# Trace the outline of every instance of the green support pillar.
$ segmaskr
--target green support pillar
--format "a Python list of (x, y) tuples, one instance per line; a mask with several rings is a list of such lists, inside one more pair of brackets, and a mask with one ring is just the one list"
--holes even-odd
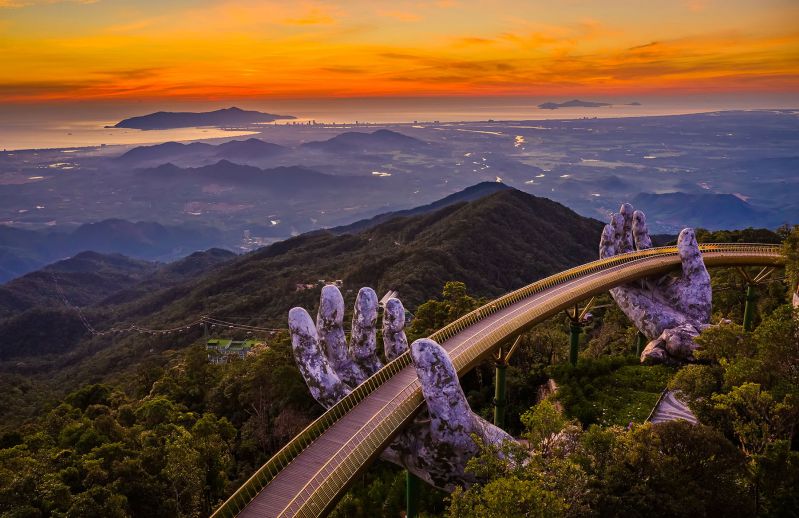
[(408, 471), (406, 471), (406, 518), (417, 518), (418, 514), (418, 504), (420, 493), (420, 479)]
[(755, 287), (753, 283), (748, 283), (747, 286), (745, 304), (743, 319), (743, 325), (744, 331), (750, 332), (752, 328), (752, 322), (756, 295), (755, 292)]
[(494, 424), (500, 428), (504, 427), (506, 399), (505, 397), (506, 387), (506, 375), (507, 363), (503, 360), (496, 360), (495, 377), (495, 386), (494, 409)]
[(571, 365), (576, 365), (578, 356), (579, 342), (579, 337), (582, 330), (582, 326), (577, 322), (572, 321), (570, 324), (570, 353), (569, 357)]
[(643, 350), (647, 343), (647, 338), (642, 332), (638, 331), (636, 337), (636, 357), (640, 357)]

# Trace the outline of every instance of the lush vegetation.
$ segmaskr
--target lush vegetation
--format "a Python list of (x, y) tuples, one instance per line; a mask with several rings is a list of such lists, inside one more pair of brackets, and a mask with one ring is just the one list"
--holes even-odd
[(320, 411), (295, 367), (286, 337), (249, 359), (221, 365), (208, 365), (204, 347), (192, 347), (183, 354), (175, 354), (166, 367), (151, 365), (142, 367), (127, 385), (115, 386), (92, 384), (75, 391), (36, 420), (18, 428), (6, 430), (0, 437), (0, 515), (7, 516), (111, 517), (116, 516), (204, 516)]
[[(595, 242), (602, 226), (598, 221), (579, 216), (560, 204), (511, 189), (473, 201), (458, 203), (431, 212), (390, 219), (353, 235), (324, 232), (305, 234), (215, 266), (179, 269), (167, 278), (155, 276), (81, 308), (88, 321), (99, 331), (132, 323), (156, 329), (179, 327), (206, 315), (261, 327), (286, 328), (286, 311), (293, 306), (316, 308), (320, 289), (298, 289), (298, 284), (315, 283), (320, 279), (343, 279), (345, 301), (350, 308), (360, 286), (372, 286), (380, 295), (395, 288), (408, 309), (416, 314), (420, 305), (437, 295), (446, 282), (455, 279), (465, 282), (477, 297), (495, 296), (561, 270), (595, 258)], [(81, 331), (82, 323), (74, 311), (54, 305), (47, 290), (54, 286), (40, 282), (41, 292), (48, 295), (27, 312), (0, 321), (0, 361), (0, 389), (12, 390), (19, 379), (36, 381), (30, 389), (20, 393), (10, 414), (0, 409), (0, 420), (10, 425), (40, 413), (40, 401), (57, 399), (87, 383), (116, 383), (118, 378), (131, 375), (143, 362), (162, 362), (167, 351), (184, 349), (203, 337), (200, 326), (167, 335), (116, 334), (96, 337)], [(64, 283), (69, 297), (84, 295), (68, 282)]]
[[(472, 465), (482, 482), (447, 499), (442, 494), (424, 487), (421, 506), (428, 515), (475, 516), (701, 515), (780, 516), (799, 508), (797, 438), (799, 352), (796, 322), (788, 306), (781, 272), (759, 287), (756, 331), (747, 334), (734, 322), (704, 332), (699, 363), (678, 370), (639, 367), (630, 356), (635, 336), (628, 321), (606, 296), (598, 298), (581, 340), (580, 362), (568, 367), (568, 320), (560, 314), (526, 334), (507, 371), (507, 430), (527, 440), (525, 447), (509, 447), (500, 457), (488, 447)], [(177, 336), (129, 336), (125, 338), (86, 338), (52, 364), (32, 357), (6, 364), (0, 383), (0, 516), (204, 516), (322, 410), (311, 398), (292, 360), (286, 333), (264, 337), (267, 344), (245, 360), (209, 366), (199, 328)], [(188, 269), (187, 277), (205, 271), (199, 281), (177, 282), (159, 290), (156, 281), (126, 289), (114, 302), (86, 309), (87, 316), (112, 322), (141, 318), (154, 325), (176, 323), (198, 312), (247, 316), (252, 324), (295, 303), (314, 308), (319, 290), (295, 291), (296, 279), (344, 278), (346, 286), (396, 287), (387, 279), (401, 279), (408, 292), (418, 294), (410, 336), (423, 336), (481, 304), (484, 298), (569, 264), (533, 264), (539, 251), (517, 242), (512, 250), (468, 239), (476, 232), (490, 236), (502, 225), (483, 219), (476, 230), (469, 221), (496, 210), (512, 220), (535, 205), (524, 197), (501, 201), (500, 193), (486, 200), (448, 208), (443, 212), (384, 223), (384, 234), (335, 237), (324, 234), (304, 236), (223, 265)], [(377, 462), (341, 500), (335, 516), (396, 516), (403, 507), (404, 473), (394, 466)], [(685, 392), (703, 425), (640, 425), (665, 384)], [(716, 317), (740, 322), (742, 286), (731, 269), (713, 272)], [(44, 342), (45, 351), (59, 351), (60, 334), (79, 333), (67, 311), (58, 318), (46, 315), (14, 324)], [(461, 380), (473, 410), (491, 419), (494, 365), (489, 361)], [(797, 272), (799, 228), (783, 234), (790, 255), (789, 276)], [(593, 240), (556, 260), (577, 262), (594, 257)], [(561, 386), (556, 400), (539, 389), (553, 376)], [(449, 267), (465, 282), (446, 283)], [(554, 232), (555, 223), (539, 223), (542, 233)], [(594, 222), (586, 221), (582, 233), (594, 235)], [(437, 221), (449, 218), (451, 228), (437, 227)], [(368, 239), (380, 242), (369, 252)], [(503, 267), (517, 273), (500, 276)]]
[[(532, 516), (795, 516), (799, 505), (799, 315), (786, 301), (785, 285), (773, 282), (760, 287), (758, 304), (763, 316), (753, 333), (745, 332), (739, 324), (728, 322), (706, 329), (697, 340), (702, 347), (696, 354), (697, 362), (674, 373), (665, 367), (638, 371), (621, 356), (591, 361), (589, 347), (576, 367), (558, 365), (549, 370), (561, 384), (556, 398), (566, 407), (563, 413), (551, 401), (543, 401), (522, 416), (526, 446), (508, 444), (501, 450), (483, 445), (482, 454), (471, 462), (471, 469), (482, 482), (452, 495), (448, 512), (450, 516), (506, 517)], [(702, 424), (694, 426), (684, 422), (622, 426), (627, 415), (634, 416), (640, 390), (655, 389), (671, 377), (668, 387), (682, 392)], [(784, 230), (789, 279), (799, 263), (799, 227)], [(717, 318), (737, 314), (737, 300), (723, 297), (715, 301)], [(619, 386), (626, 386), (630, 398), (616, 397)], [(730, 271), (717, 272), (730, 278)]]
[(557, 400), (563, 404), (565, 412), (568, 416), (575, 418), (585, 425), (596, 424), (603, 426), (619, 425), (626, 426), (630, 423), (639, 423), (645, 420), (656, 403), (662, 391), (674, 373), (674, 369), (664, 366), (643, 366), (635, 355), (629, 356), (612, 356), (599, 359), (586, 359), (573, 366), (567, 363), (561, 363), (551, 370), (552, 375), (558, 384)]

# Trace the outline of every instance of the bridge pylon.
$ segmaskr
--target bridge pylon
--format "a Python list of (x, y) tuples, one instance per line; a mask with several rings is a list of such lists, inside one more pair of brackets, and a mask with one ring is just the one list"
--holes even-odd
[(565, 311), (569, 319), (570, 339), (569, 360), (571, 365), (576, 365), (579, 352), (579, 343), (580, 335), (583, 331), (583, 327), (592, 320), (589, 311), (592, 307), (596, 297), (592, 297), (580, 311), (579, 304), (575, 304), (573, 308)]
[(513, 343), (504, 355), (501, 346), (497, 351), (494, 357), (495, 365), (495, 396), (493, 401), (494, 407), (494, 424), (503, 429), (505, 422), (506, 396), (506, 370), (510, 359), (517, 349), (521, 342), (522, 335), (518, 335), (515, 339)]
[(763, 267), (758, 274), (753, 276), (741, 267), (736, 269), (745, 282), (746, 290), (745, 303), (742, 324), (744, 331), (748, 332), (752, 330), (752, 326), (756, 300), (757, 299), (756, 286), (765, 282), (775, 269), (772, 267)]

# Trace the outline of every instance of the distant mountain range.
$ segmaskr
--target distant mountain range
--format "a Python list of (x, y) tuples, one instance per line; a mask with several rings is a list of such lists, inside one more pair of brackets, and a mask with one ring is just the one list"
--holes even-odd
[(111, 219), (93, 223), (85, 224), (70, 232), (38, 231), (24, 230), (0, 225), (0, 284), (53, 262), (87, 250), (105, 253), (117, 253), (141, 259), (166, 261), (181, 258), (197, 250), (204, 250), (225, 240), (218, 229), (190, 225), (166, 226), (151, 222), (133, 222), (117, 219)]
[[(161, 347), (151, 340), (99, 338), (89, 339), (76, 312), (65, 307), (53, 290), (53, 272), (68, 298), (83, 306), (84, 315), (98, 330), (131, 321), (155, 327), (178, 324), (199, 314), (250, 319), (254, 323), (284, 327), (287, 308), (298, 305), (313, 307), (318, 301), (318, 289), (297, 289), (320, 279), (343, 279), (345, 297), (350, 301), (361, 286), (372, 286), (381, 294), (394, 288), (410, 310), (439, 293), (446, 280), (462, 280), (477, 295), (495, 296), (570, 266), (594, 259), (601, 222), (580, 216), (558, 203), (500, 186), (499, 190), (476, 199), (449, 204), (454, 198), (409, 211), (413, 214), (388, 218), (363, 230), (353, 229), (352, 233), (320, 231), (305, 234), (236, 258), (223, 251), (198, 254), (163, 268), (114, 256), (84, 253), (70, 260), (13, 281), (0, 290), (0, 299), (9, 301), (4, 310), (9, 317), (0, 320), (0, 336), (13, 337), (0, 343), (0, 358), (32, 357), (58, 352), (52, 366), (70, 364), (105, 347), (109, 371), (134, 367), (142, 348)], [(465, 199), (490, 188), (484, 184), (460, 195)], [(46, 341), (43, 336), (58, 334), (48, 324), (58, 325), (59, 341)], [(189, 345), (173, 337), (168, 347)], [(118, 282), (120, 290), (111, 294), (113, 282)], [(185, 266), (199, 260), (200, 267)], [(168, 269), (167, 281), (159, 278)], [(129, 359), (120, 363), (118, 354)]]
[(279, 115), (245, 110), (235, 107), (207, 112), (158, 112), (125, 119), (117, 123), (112, 127), (146, 130), (155, 130), (191, 127), (248, 125), (256, 123), (264, 123), (287, 119), (293, 119), (297, 117), (286, 115)]
[(750, 227), (759, 227), (774, 228), (787, 222), (779, 212), (759, 210), (737, 196), (729, 194), (672, 192), (660, 194), (648, 193), (640, 193), (631, 200), (634, 206), (643, 208), (648, 216), (649, 224), (658, 228), (676, 231), (685, 227), (700, 227), (713, 230), (740, 228), (743, 222)]
[(287, 152), (287, 148), (255, 138), (245, 140), (233, 140), (217, 145), (198, 142), (185, 144), (177, 142), (168, 142), (156, 145), (135, 147), (113, 160), (118, 163), (140, 166), (148, 164), (157, 165), (181, 159), (218, 158), (233, 160), (246, 160), (271, 158)]
[[(183, 162), (183, 165), (206, 163), (213, 160), (224, 159), (241, 163), (258, 163), (271, 159), (282, 157), (292, 151), (292, 149), (255, 138), (251, 138), (244, 140), (233, 140), (217, 145), (199, 142), (190, 143), (168, 142), (161, 144), (135, 147), (113, 159), (114, 163), (127, 167), (138, 167), (155, 166), (170, 162)], [(301, 145), (299, 150), (311, 150), (350, 156), (360, 153), (388, 153), (395, 152), (418, 153), (433, 150), (434, 146), (427, 142), (394, 131), (382, 129), (371, 133), (359, 132), (346, 132), (326, 140), (309, 142)]]
[(94, 252), (85, 252), (14, 280), (0, 287), (0, 336), (13, 338), (0, 343), (0, 360), (42, 354), (63, 353), (86, 336), (87, 330), (80, 318), (76, 307), (92, 308), (95, 313), (109, 307), (121, 308), (134, 299), (142, 310), (149, 294), (158, 293), (163, 297), (167, 291), (215, 269), (236, 257), (233, 253), (218, 249), (212, 249), (204, 252), (198, 252), (168, 265), (130, 259), (118, 254), (101, 254)]
[(282, 167), (266, 169), (234, 163), (227, 160), (221, 160), (215, 164), (194, 168), (182, 168), (169, 163), (153, 168), (137, 170), (136, 174), (139, 178), (155, 181), (162, 185), (173, 183), (184, 183), (195, 184), (199, 181), (212, 181), (216, 184), (246, 186), (268, 190), (271, 196), (281, 196), (293, 194), (302, 191), (316, 192), (320, 189), (342, 189), (366, 186), (373, 179), (368, 177), (330, 175), (300, 166)]
[(429, 143), (391, 130), (381, 129), (371, 133), (357, 132), (346, 132), (324, 141), (316, 141), (303, 144), (303, 148), (323, 151), (333, 153), (387, 152), (395, 151), (418, 152), (431, 148)]

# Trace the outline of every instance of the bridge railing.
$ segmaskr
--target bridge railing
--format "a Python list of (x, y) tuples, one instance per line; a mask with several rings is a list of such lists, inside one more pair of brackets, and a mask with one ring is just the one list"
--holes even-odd
[[(411, 364), (411, 355), (407, 352), (387, 364), (310, 424), (272, 457), (214, 512), (213, 517), (232, 517), (239, 513), (271, 480), (307, 447), (353, 408), (399, 371)], [(429, 336), (433, 340), (442, 343), (474, 324), (522, 300), (572, 280), (629, 263), (653, 257), (666, 257), (678, 255), (677, 246), (668, 246), (621, 254), (581, 265), (540, 280), (502, 296), (461, 317)], [(699, 249), (704, 253), (722, 253), (731, 254), (740, 253), (781, 254), (781, 247), (777, 245), (737, 244), (702, 244)]]

